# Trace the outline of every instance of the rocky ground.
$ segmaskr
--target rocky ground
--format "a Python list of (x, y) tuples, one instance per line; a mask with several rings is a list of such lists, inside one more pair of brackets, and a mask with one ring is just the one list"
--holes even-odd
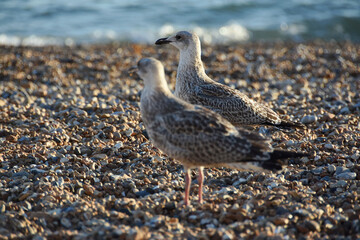
[(197, 204), (197, 182), (194, 174), (190, 208), (182, 206), (184, 177), (182, 165), (158, 151), (146, 138), (139, 110), (139, 99), (142, 83), (136, 75), (130, 76), (128, 71), (141, 57), (150, 56), (157, 58), (164, 63), (170, 86), (174, 87), (179, 53), (172, 46), (160, 47), (151, 45), (117, 44), (65, 47), (0, 47), (0, 239), (173, 239), (320, 239), (360, 239), (360, 44), (330, 42), (280, 43), (253, 43), (230, 46), (204, 46), (203, 58), (208, 74), (216, 80), (242, 90), (254, 99), (268, 105), (288, 119), (307, 123), (308, 129), (282, 130), (271, 127), (253, 127), (272, 138), (276, 147), (309, 152), (311, 157), (291, 160), (282, 172), (274, 173), (243, 172), (224, 168), (205, 169), (204, 204)]

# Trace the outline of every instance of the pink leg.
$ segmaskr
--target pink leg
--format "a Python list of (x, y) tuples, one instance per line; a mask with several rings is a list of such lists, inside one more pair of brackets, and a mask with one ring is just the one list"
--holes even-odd
[(184, 205), (187, 206), (190, 204), (189, 198), (189, 194), (190, 190), (191, 182), (190, 169), (185, 168), (185, 194)]
[(198, 169), (199, 169), (198, 181), (199, 185), (199, 191), (198, 189), (199, 195), (199, 203), (201, 204), (203, 201), (202, 196), (203, 180), (204, 180), (203, 167), (199, 167)]

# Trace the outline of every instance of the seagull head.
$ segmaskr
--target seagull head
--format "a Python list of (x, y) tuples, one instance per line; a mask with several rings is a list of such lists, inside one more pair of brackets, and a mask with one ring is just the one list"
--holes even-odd
[(145, 87), (149, 86), (150, 87), (156, 87), (164, 85), (166, 85), (165, 75), (164, 72), (164, 68), (161, 62), (153, 58), (144, 58), (139, 61), (137, 65), (138, 70), (137, 72), (140, 77), (144, 80)]
[(186, 31), (181, 31), (171, 36), (166, 38), (162, 38), (158, 39), (155, 43), (157, 45), (170, 44), (174, 46), (180, 50), (180, 51), (193, 50), (198, 48), (199, 47), (200, 49), (200, 42), (199, 38), (195, 33), (191, 33)]

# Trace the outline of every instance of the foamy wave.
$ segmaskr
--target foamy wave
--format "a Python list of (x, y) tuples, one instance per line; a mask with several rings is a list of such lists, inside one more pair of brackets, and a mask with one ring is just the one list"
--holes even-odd
[(189, 29), (181, 29), (177, 27), (167, 24), (161, 27), (159, 31), (159, 37), (167, 36), (173, 34), (178, 31), (183, 30), (189, 30), (194, 32), (200, 37), (203, 42), (208, 44), (213, 43), (222, 43), (237, 42), (241, 42), (249, 40), (251, 36), (250, 32), (246, 28), (239, 24), (235, 23), (230, 23), (227, 25), (222, 26), (219, 28), (213, 28), (207, 29), (196, 26)]
[(4, 34), (0, 34), (0, 43), (1, 45), (20, 46), (36, 46), (57, 45), (74, 45), (75, 43), (74, 39), (69, 38), (63, 39), (52, 37), (44, 37), (32, 35), (27, 37), (22, 38), (17, 36), (11, 36)]
[(305, 25), (301, 24), (292, 24), (288, 25), (287, 23), (281, 23), (280, 27), (281, 31), (282, 31), (291, 35), (297, 35), (302, 34), (307, 32), (307, 27)]
[(154, 43), (157, 38), (168, 36), (182, 30), (192, 31), (199, 35), (202, 41), (207, 44), (216, 43), (243, 42), (250, 39), (250, 32), (244, 27), (235, 23), (230, 23), (230, 24), (222, 26), (218, 28), (212, 28), (208, 29), (195, 26), (188, 28), (183, 28), (167, 24), (157, 29), (137, 30), (125, 33), (118, 33), (112, 30), (94, 30), (90, 36), (82, 36), (78, 39), (70, 38), (66, 38), (46, 37), (33, 35), (26, 37), (22, 37), (0, 34), (0, 45), (25, 46), (35, 46), (58, 45), (70, 45), (85, 43), (99, 43), (113, 41), (128, 41), (138, 43), (146, 43), (150, 44)]

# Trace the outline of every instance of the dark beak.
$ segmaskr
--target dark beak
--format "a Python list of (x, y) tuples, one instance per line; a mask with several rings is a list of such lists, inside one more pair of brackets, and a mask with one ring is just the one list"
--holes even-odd
[(169, 44), (171, 41), (168, 40), (168, 38), (162, 38), (158, 39), (155, 43), (157, 45)]
[(128, 69), (128, 72), (131, 77), (134, 73), (136, 73), (138, 69), (138, 67), (136, 66), (132, 66), (132, 67)]

